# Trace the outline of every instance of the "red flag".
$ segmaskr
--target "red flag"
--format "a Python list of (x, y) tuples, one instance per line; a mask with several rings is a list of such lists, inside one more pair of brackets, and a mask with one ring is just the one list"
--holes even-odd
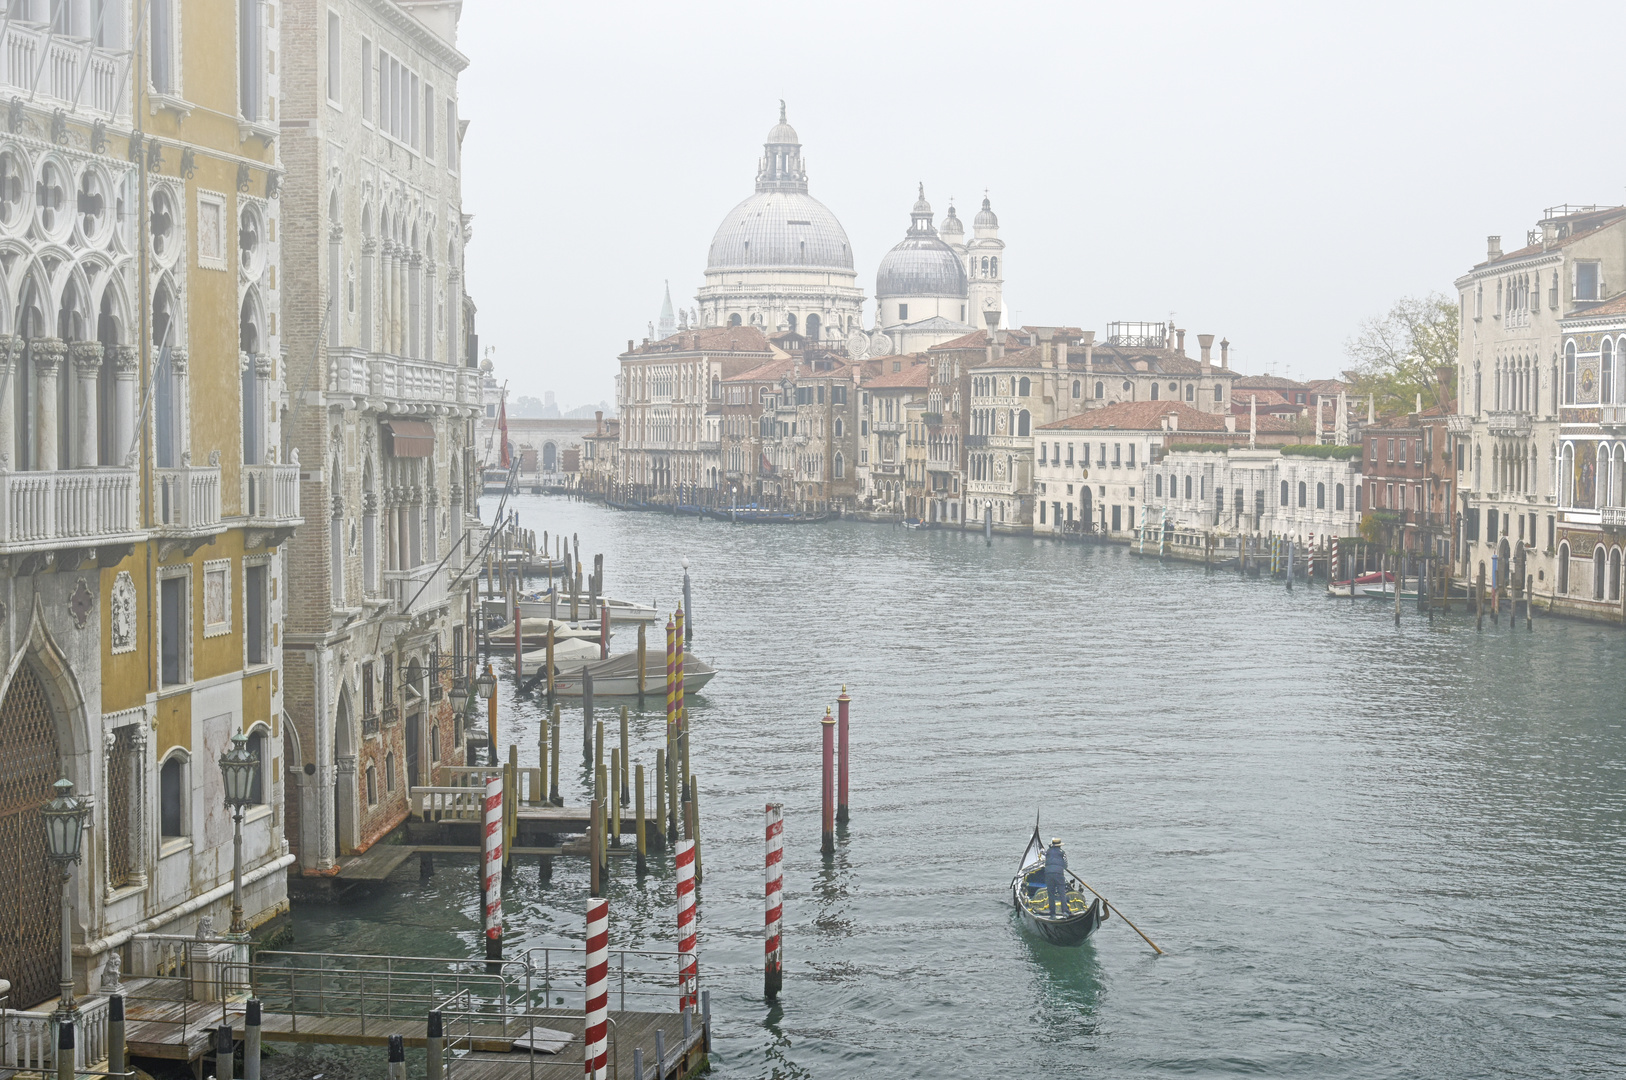
[(506, 402), (505, 397), (499, 404), (498, 422), (500, 447), (500, 466), (505, 470), (511, 468), (512, 461), (506, 417)]

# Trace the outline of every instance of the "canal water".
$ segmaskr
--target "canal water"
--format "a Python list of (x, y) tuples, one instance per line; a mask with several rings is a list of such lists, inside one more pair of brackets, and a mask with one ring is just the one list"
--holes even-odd
[[(604, 553), (610, 595), (673, 607), (687, 557), (693, 579), (694, 652), (722, 672), (690, 705), (704, 821), (700, 932), (702, 984), (712, 991), (717, 1077), (1148, 1076), (1458, 1077), (1602, 1075), (1626, 1067), (1626, 756), (1620, 629), (1545, 619), (1475, 629), (1471, 616), (1425, 618), (1381, 604), (1134, 557), (1125, 550), (848, 523), (738, 527), (526, 495), (515, 502), (526, 527), (579, 534), (586, 553)], [(295, 910), (299, 947), (374, 952), (480, 955), (473, 860), (420, 882), (413, 867), (373, 901)], [(1064, 837), (1073, 866), (1168, 951), (1160, 958), (1116, 918), (1080, 949), (1058, 950), (1028, 938), (1009, 909), (1008, 883), (1037, 814), (1045, 834)], [(522, 865), (506, 902), (511, 946), (580, 943), (587, 884), (583, 860), (560, 860), (550, 884)], [(845, 683), (853, 698), (852, 822), (831, 861), (819, 857), (819, 720)], [(785, 803), (785, 990), (773, 1008), (761, 999), (763, 804)], [(610, 892), (612, 947), (673, 947), (676, 908), (669, 869), (638, 883), (619, 862)], [(500, 733), (534, 763), (541, 704), (517, 700), (504, 679)], [(664, 722), (656, 697), (633, 719), (634, 759), (652, 765)], [(565, 708), (565, 799), (580, 802), (579, 708)]]

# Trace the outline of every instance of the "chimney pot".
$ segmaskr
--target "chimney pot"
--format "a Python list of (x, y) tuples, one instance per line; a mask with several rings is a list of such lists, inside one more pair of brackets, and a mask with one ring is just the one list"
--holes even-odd
[(1176, 342), (1177, 340), (1176, 350), (1179, 355), (1185, 356), (1185, 329), (1176, 329)]
[(627, 339), (627, 352), (633, 352), (635, 343), (634, 339)]
[(1501, 237), (1498, 235), (1489, 235), (1487, 238), (1487, 256), (1488, 260), (1495, 260), (1501, 258), (1502, 254), (1501, 243)]
[(1221, 364), (1222, 368), (1228, 370), (1229, 368), (1228, 352), (1230, 343), (1227, 339), (1222, 339), (1220, 343), (1221, 353)]
[(1211, 366), (1211, 350), (1215, 335), (1211, 334), (1199, 334), (1198, 341), (1201, 352), (1201, 361), (1205, 367)]
[(1083, 344), (1087, 345), (1093, 345), (1095, 338), (1095, 330), (1084, 330), (1081, 339)]

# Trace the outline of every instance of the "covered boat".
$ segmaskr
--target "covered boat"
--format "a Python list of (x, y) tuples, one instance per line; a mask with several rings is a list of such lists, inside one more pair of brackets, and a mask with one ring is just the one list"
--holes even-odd
[[(558, 610), (568, 615), (570, 606), (569, 595), (565, 591), (559, 594), (556, 609), (552, 604), (550, 591), (542, 590), (518, 597), (518, 603), (521, 616), (527, 620), (535, 618), (548, 618), (551, 611)], [(635, 602), (610, 598), (603, 598), (598, 601), (599, 605), (608, 605), (612, 623), (633, 622), (654, 622), (658, 616), (658, 610), (652, 605), (643, 605)], [(579, 610), (585, 611), (589, 605), (589, 599), (583, 596), (579, 601)], [(597, 615), (600, 609), (596, 608), (589, 615)]]
[[(1099, 897), (1088, 898), (1083, 891), (1069, 885), (1064, 907), (1065, 913), (1050, 915), (1050, 900), (1045, 882), (1044, 849), (1037, 823), (1011, 885), (1013, 903), (1025, 927), (1049, 943), (1062, 946), (1077, 946), (1090, 936), (1108, 916)], [(1076, 881), (1076, 874), (1068, 876)]]
[[(592, 672), (595, 697), (618, 696), (636, 696), (638, 692), (638, 656), (635, 650), (582, 666), (569, 674), (555, 675), (555, 694), (568, 697), (582, 696), (582, 673)], [(664, 650), (652, 648), (645, 651), (644, 694), (660, 696), (665, 694), (666, 663)], [(684, 685), (686, 694), (696, 692), (707, 684), (717, 673), (716, 669), (685, 650), (684, 657)]]
[[(548, 626), (551, 621), (555, 627), (554, 635), (556, 641), (573, 638), (588, 639), (597, 642), (600, 637), (600, 630), (596, 620), (572, 624), (565, 620), (553, 620), (543, 618), (522, 618), (521, 625), (524, 641), (528, 645), (545, 644), (548, 634)], [(514, 623), (510, 622), (504, 626), (491, 631), (487, 639), (494, 645), (513, 645), (515, 630)]]
[[(554, 649), (554, 666), (556, 675), (576, 671), (587, 664), (601, 659), (601, 646), (596, 640), (581, 638), (566, 638), (561, 640), (556, 638)], [(527, 677), (535, 675), (547, 661), (547, 651), (545, 647), (528, 651), (522, 654), (521, 674)]]

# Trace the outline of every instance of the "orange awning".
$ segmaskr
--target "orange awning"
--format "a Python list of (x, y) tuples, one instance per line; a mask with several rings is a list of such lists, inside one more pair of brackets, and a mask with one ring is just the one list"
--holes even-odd
[(419, 458), (428, 457), (433, 453), (434, 431), (432, 424), (422, 421), (390, 420), (385, 425), (391, 436), (392, 452), (395, 457)]

